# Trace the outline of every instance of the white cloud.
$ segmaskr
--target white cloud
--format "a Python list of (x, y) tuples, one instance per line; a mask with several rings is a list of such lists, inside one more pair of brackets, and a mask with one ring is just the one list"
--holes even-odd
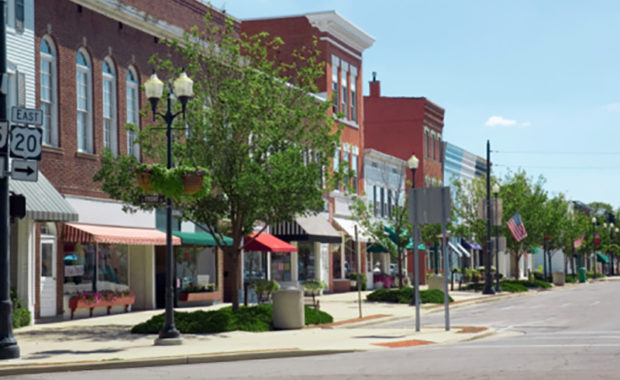
[(615, 112), (620, 111), (620, 102), (616, 102), (618, 103), (611, 103), (604, 106), (605, 109), (610, 112)]
[(519, 122), (515, 120), (507, 119), (501, 116), (492, 116), (485, 122), (485, 126), (492, 127), (502, 127), (521, 126), (526, 127), (531, 126), (531, 122), (528, 121), (524, 122)]

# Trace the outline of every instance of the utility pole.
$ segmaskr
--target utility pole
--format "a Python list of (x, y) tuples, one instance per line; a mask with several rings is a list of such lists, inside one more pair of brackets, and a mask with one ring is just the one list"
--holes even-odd
[(491, 171), (490, 148), (490, 141), (487, 139), (487, 162), (486, 185), (486, 206), (487, 211), (486, 220), (487, 230), (486, 228), (487, 236), (486, 253), (484, 258), (485, 274), (485, 283), (483, 291), (483, 294), (491, 295), (495, 294), (493, 287), (493, 283), (491, 269), (492, 264), (491, 261), (492, 244), (491, 237), (491, 224), (492, 220), (491, 201), (490, 195), (491, 193)]
[[(8, 154), (9, 146), (7, 137), (5, 146), (0, 148), (0, 154), (3, 176), (0, 180), (0, 359), (10, 359), (19, 358), (20, 351), (12, 331), (12, 303), (10, 297), (10, 225), (9, 203)], [(0, 123), (7, 123), (7, 95), (4, 91), (8, 91), (6, 60), (6, 30), (5, 13), (6, 0), (0, 0), (0, 20), (2, 24), (2, 30), (0, 34)], [(8, 134), (8, 124), (5, 132)]]

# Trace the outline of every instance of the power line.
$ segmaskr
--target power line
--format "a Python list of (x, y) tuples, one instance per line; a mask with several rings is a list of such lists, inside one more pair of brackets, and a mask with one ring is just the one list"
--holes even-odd
[(494, 150), (493, 153), (504, 154), (527, 154), (534, 155), (532, 154), (541, 155), (620, 155), (620, 151), (616, 152), (599, 152), (601, 151), (593, 152), (587, 152), (583, 151), (581, 152), (559, 151), (556, 152), (552, 151), (508, 151)]
[(521, 165), (519, 164), (515, 165), (498, 163), (494, 163), (494, 166), (501, 167), (513, 168), (536, 169), (573, 170), (620, 170), (620, 166), (539, 166)]

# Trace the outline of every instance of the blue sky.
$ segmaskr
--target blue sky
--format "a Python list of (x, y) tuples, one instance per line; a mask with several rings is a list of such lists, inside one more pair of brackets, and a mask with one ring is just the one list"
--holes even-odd
[(376, 39), (374, 45), (364, 52), (364, 94), (368, 93), (368, 81), (375, 70), (384, 96), (424, 96), (446, 109), (444, 139), (478, 155), (485, 157), (487, 139), (491, 141), (492, 161), (496, 163), (494, 174), (502, 176), (509, 170), (525, 169), (530, 176), (542, 175), (547, 179), (545, 187), (551, 194), (564, 193), (570, 198), (585, 202), (598, 201), (611, 203), (616, 209), (620, 204), (620, 1), (522, 0), (517, 1), (499, 0), (370, 1), (360, 0), (216, 0), (211, 3), (239, 19), (293, 15), (333, 9)]

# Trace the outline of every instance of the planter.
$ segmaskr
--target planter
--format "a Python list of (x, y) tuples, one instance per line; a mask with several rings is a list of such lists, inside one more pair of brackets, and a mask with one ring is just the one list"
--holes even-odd
[(203, 185), (203, 176), (195, 174), (186, 174), (181, 178), (183, 179), (184, 191), (185, 194), (194, 194), (198, 193), (201, 189)]
[(146, 191), (152, 191), (153, 189), (152, 185), (151, 184), (151, 177), (150, 173), (138, 173), (136, 174), (137, 178), (137, 183), (139, 187)]
[(212, 301), (219, 300), (219, 296), (218, 292), (195, 292), (189, 293), (185, 292), (180, 294), (180, 300), (186, 302), (197, 302)]
[(135, 296), (120, 296), (122, 297), (117, 297), (112, 300), (108, 300), (102, 299), (90, 301), (82, 299), (74, 298), (69, 300), (69, 307), (71, 310), (71, 319), (73, 319), (75, 310), (82, 308), (89, 308), (89, 316), (92, 317), (93, 309), (97, 307), (107, 307), (107, 314), (110, 314), (112, 306), (124, 306), (124, 311), (127, 313), (129, 305), (133, 305), (135, 302)]

